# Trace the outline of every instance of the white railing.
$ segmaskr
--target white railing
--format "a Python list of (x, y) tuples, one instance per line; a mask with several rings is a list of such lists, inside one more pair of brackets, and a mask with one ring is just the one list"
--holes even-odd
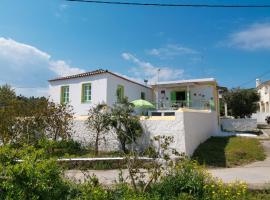
[(188, 101), (162, 101), (158, 102), (158, 106), (157, 103), (153, 103), (155, 104), (157, 109), (162, 110), (176, 110), (180, 108), (187, 108), (201, 110), (213, 110), (215, 109), (215, 105), (213, 100), (192, 100)]

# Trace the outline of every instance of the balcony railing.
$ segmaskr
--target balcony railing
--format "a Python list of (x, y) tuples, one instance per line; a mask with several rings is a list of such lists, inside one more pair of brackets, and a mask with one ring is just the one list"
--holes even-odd
[(157, 103), (153, 103), (155, 104), (157, 109), (162, 110), (176, 110), (180, 108), (187, 108), (199, 110), (215, 110), (215, 104), (213, 100), (208, 100), (210, 101), (204, 100), (191, 100), (189, 101), (160, 101)]

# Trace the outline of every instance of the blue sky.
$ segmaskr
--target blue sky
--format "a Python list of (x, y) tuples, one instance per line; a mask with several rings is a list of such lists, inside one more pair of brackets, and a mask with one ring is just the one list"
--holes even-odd
[[(256, 77), (270, 70), (270, 9), (224, 9), (194, 8), (168, 8), (138, 7), (103, 5), (69, 2), (58, 0), (29, 0), (25, 1), (19, 0), (2, 0), (0, 10), (0, 84), (6, 83), (10, 84), (20, 92), (26, 95), (41, 95), (46, 94), (48, 85), (47, 80), (57, 76), (72, 74), (102, 68), (126, 75), (139, 81), (145, 79), (155, 82), (157, 75), (157, 68), (161, 69), (160, 80), (168, 80), (213, 77), (217, 79), (220, 85), (230, 87), (236, 87), (248, 81), (255, 79), (242, 87), (254, 87)], [(254, 1), (216, 1), (212, 0), (204, 1), (180, 1), (192, 3), (254, 3)], [(166, 2), (179, 3), (179, 0), (166, 0)], [(270, 79), (270, 73), (261, 79), (265, 80)], [(268, 3), (268, 1), (255, 1), (259, 4)]]

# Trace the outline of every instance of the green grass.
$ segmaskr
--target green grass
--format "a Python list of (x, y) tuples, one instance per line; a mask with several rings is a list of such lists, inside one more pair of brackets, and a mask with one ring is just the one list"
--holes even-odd
[(231, 167), (238, 166), (250, 163), (255, 161), (259, 161), (264, 160), (266, 156), (263, 148), (259, 140), (254, 138), (234, 137), (212, 137), (200, 145), (195, 151), (192, 158), (196, 160), (201, 164), (205, 164), (206, 166), (213, 167)]
[(71, 154), (66, 154), (58, 155), (58, 157), (63, 158), (87, 158), (104, 157), (122, 157), (123, 155), (123, 153), (118, 151), (100, 151), (98, 155), (97, 156), (95, 155), (93, 150), (84, 149), (84, 150), (80, 151), (82, 152), (78, 152)]

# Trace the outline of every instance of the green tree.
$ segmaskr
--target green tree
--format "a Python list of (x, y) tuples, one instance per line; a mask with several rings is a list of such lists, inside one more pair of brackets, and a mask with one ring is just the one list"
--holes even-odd
[(230, 90), (224, 94), (224, 101), (227, 103), (228, 107), (228, 113), (236, 118), (242, 118), (249, 117), (258, 110), (258, 101), (260, 100), (260, 96), (259, 95), (255, 89), (244, 89), (236, 88)]
[(57, 104), (53, 102), (48, 101), (47, 107), (43, 110), (44, 111), (39, 113), (35, 116), (37, 125), (38, 124), (40, 124), (44, 131), (44, 135), (45, 135), (51, 139), (55, 140), (55, 141), (59, 139), (66, 140), (70, 139), (72, 133), (73, 117), (73, 109), (70, 105), (66, 104)]
[(15, 136), (13, 132), (12, 127), (15, 122), (16, 118), (16, 104), (17, 104), (15, 91), (8, 85), (2, 85), (4, 86), (0, 86), (0, 139), (3, 144), (7, 144), (11, 142)]
[[(20, 149), (11, 148), (8, 144), (7, 146), (0, 147), (0, 199), (16, 199), (21, 200), (38, 199), (42, 200), (53, 199), (68, 199), (69, 191), (69, 186), (66, 181), (62, 177), (62, 172), (59, 166), (54, 159), (46, 159), (46, 153), (42, 150), (38, 150), (30, 146), (25, 146)], [(17, 162), (18, 159), (21, 159), (21, 162)]]
[(98, 104), (97, 106), (90, 108), (87, 121), (87, 124), (90, 130), (94, 131), (95, 137), (95, 155), (98, 155), (99, 149), (99, 144), (100, 140), (106, 131), (108, 131), (110, 127), (109, 128), (110, 120), (110, 115), (108, 111), (107, 106), (104, 104)]
[(136, 142), (136, 139), (142, 135), (143, 131), (138, 116), (133, 115), (134, 107), (131, 103), (129, 103), (127, 98), (124, 98), (121, 102), (114, 104), (113, 108), (111, 110), (111, 125), (116, 132), (117, 136), (118, 139), (121, 145), (122, 150), (124, 153), (128, 153), (127, 144), (131, 144)]

